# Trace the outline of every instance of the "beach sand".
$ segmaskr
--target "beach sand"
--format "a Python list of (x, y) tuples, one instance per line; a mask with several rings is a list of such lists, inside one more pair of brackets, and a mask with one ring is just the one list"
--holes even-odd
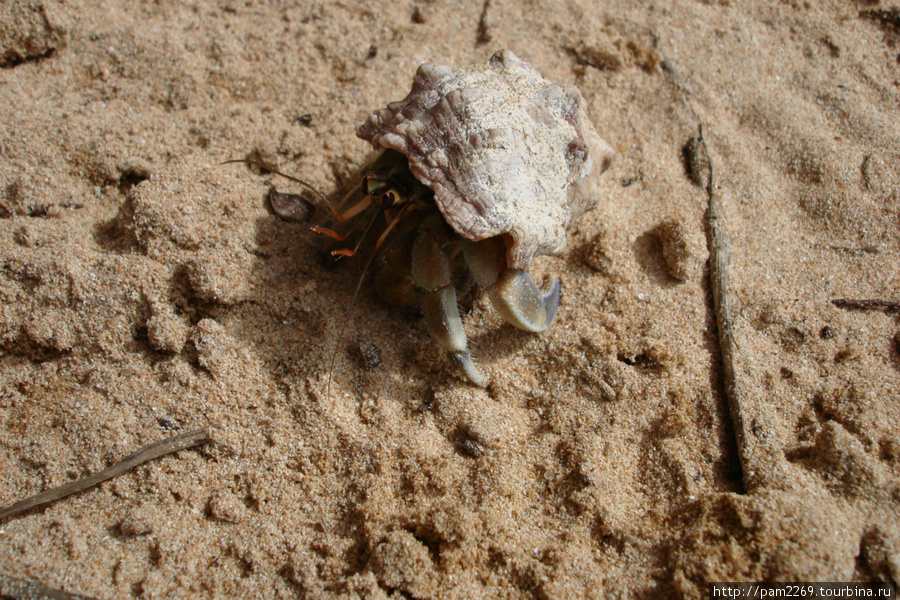
[[(211, 427), (210, 443), (153, 461), (92, 489), (0, 523), (0, 574), (96, 598), (703, 598), (709, 581), (899, 581), (900, 571), (900, 310), (834, 305), (835, 298), (900, 302), (900, 5), (895, 0), (618, 2), (497, 0), (417, 3), (103, 2), (33, 0), (0, 5), (0, 507), (105, 468), (143, 446), (192, 429)], [(268, 190), (301, 193), (297, 184), (228, 159), (253, 159), (308, 181), (328, 195), (347, 187), (371, 151), (354, 133), (372, 111), (405, 96), (420, 62), (460, 66), (484, 61), (501, 47), (510, 49), (549, 79), (578, 86), (599, 132), (617, 151), (613, 167), (599, 179), (600, 203), (571, 229), (566, 254), (536, 259), (530, 270), (539, 284), (560, 276), (563, 297), (555, 324), (538, 336), (505, 324), (483, 296), (462, 317), (488, 387), (475, 388), (450, 364), (419, 318), (381, 303), (367, 281), (354, 297), (364, 259), (326, 265), (307, 223), (282, 220), (268, 207)], [(718, 232), (708, 235), (711, 205)]]

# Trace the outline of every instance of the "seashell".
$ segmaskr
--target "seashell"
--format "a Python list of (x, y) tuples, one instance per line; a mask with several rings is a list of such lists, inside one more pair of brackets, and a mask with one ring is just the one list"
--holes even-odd
[(584, 98), (576, 87), (553, 83), (541, 77), (534, 68), (507, 50), (501, 50), (486, 63), (457, 69), (425, 63), (418, 68), (411, 91), (405, 98), (373, 113), (357, 132), (359, 137), (371, 143), (376, 150), (393, 149), (407, 156), (410, 170), (417, 179), (433, 191), (436, 204), (450, 226), (464, 238), (477, 241), (501, 235), (507, 238), (507, 267), (524, 270), (535, 256), (562, 253), (566, 246), (566, 232), (578, 217), (596, 206), (598, 195), (593, 181), (610, 166), (614, 152), (608, 143), (600, 137), (587, 117)]

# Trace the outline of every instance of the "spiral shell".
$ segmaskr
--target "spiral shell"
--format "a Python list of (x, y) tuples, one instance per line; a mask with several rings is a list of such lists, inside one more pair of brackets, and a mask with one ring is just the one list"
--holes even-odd
[(586, 115), (584, 99), (576, 87), (552, 83), (541, 77), (535, 68), (503, 49), (486, 63), (457, 69), (425, 63), (418, 68), (410, 93), (404, 99), (374, 112), (358, 131), (358, 137), (370, 142), (376, 150), (393, 149), (407, 155), (411, 172), (434, 192), (436, 204), (452, 228), (464, 237), (475, 241), (507, 234), (507, 265), (522, 270), (538, 255), (562, 253), (566, 248), (566, 232), (580, 215), (596, 206), (597, 194), (590, 175), (602, 173), (610, 165), (614, 153), (610, 145), (599, 136)]

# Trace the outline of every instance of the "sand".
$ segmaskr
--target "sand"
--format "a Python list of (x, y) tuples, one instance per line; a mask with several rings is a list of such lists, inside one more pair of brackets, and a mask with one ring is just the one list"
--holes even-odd
[[(92, 2), (36, 0), (0, 6), (0, 506), (103, 469), (144, 445), (197, 428), (212, 427), (210, 443), (150, 462), (91, 490), (0, 523), (0, 574), (96, 598), (702, 598), (710, 580), (898, 581), (900, 575), (900, 328), (896, 309), (836, 307), (834, 298), (900, 301), (900, 9), (896, 1), (597, 2), (543, 0), (526, 6), (506, 0), (445, 3)], [(346, 260), (332, 269), (323, 262), (307, 223), (279, 219), (267, 204), (269, 189), (299, 193), (296, 184), (225, 159), (252, 158), (307, 180), (330, 195), (349, 184), (370, 151), (354, 132), (371, 111), (406, 95), (416, 66), (425, 60), (455, 66), (482, 61), (508, 47), (550, 79), (579, 86), (600, 133), (618, 151), (614, 166), (600, 179), (601, 203), (571, 230), (566, 254), (536, 259), (530, 270), (539, 284), (558, 274), (564, 287), (557, 321), (540, 336), (504, 324), (485, 298), (475, 298), (463, 321), (489, 387), (471, 386), (436, 347), (420, 318), (386, 306), (366, 284), (352, 303), (363, 261)], [(718, 310), (714, 301), (711, 250), (728, 262)], [(719, 237), (707, 237), (710, 203), (716, 206)]]

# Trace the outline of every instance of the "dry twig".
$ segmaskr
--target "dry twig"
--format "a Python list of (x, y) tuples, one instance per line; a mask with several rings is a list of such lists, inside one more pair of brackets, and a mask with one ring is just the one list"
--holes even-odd
[(0, 574), (0, 597), (4, 600), (95, 600), (90, 597), (69, 593), (61, 590), (47, 587), (37, 582), (30, 580), (14, 578)]
[(839, 308), (850, 309), (882, 309), (886, 311), (900, 311), (900, 301), (893, 301), (878, 299), (852, 299), (842, 298), (830, 300), (832, 304)]
[(58, 487), (21, 500), (4, 509), (0, 509), (0, 521), (18, 515), (35, 507), (50, 503), (84, 490), (121, 474), (151, 460), (182, 450), (204, 444), (209, 442), (209, 429), (205, 428), (192, 431), (162, 440), (145, 447), (127, 457), (118, 463), (104, 470), (79, 480), (68, 483)]
[(750, 451), (747, 444), (746, 423), (735, 367), (737, 348), (733, 327), (733, 315), (728, 291), (730, 282), (730, 237), (722, 221), (722, 201), (717, 189), (714, 165), (707, 144), (704, 125), (692, 106), (690, 100), (692, 94), (674, 64), (660, 51), (662, 58), (661, 67), (671, 75), (675, 85), (682, 94), (687, 109), (698, 126), (698, 136), (688, 144), (687, 164), (690, 177), (694, 183), (703, 187), (708, 199), (707, 241), (710, 255), (710, 280), (723, 368), (725, 391), (744, 479), (745, 487), (749, 487), (748, 476), (754, 472), (750, 465)]

